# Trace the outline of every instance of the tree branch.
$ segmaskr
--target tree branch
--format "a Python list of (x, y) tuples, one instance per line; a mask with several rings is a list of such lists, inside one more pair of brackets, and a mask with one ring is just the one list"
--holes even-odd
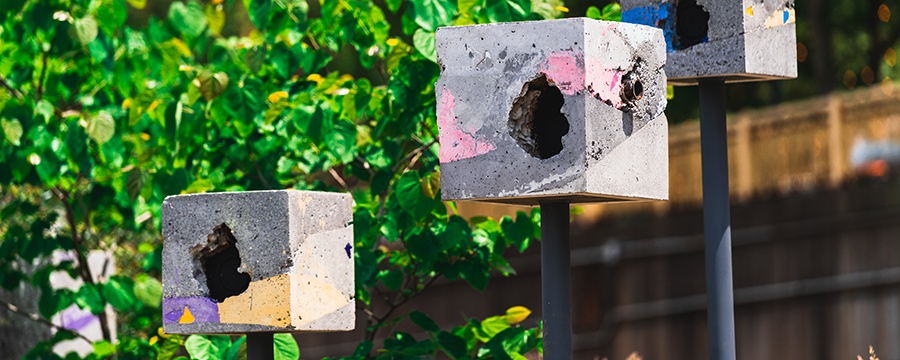
[(41, 317), (36, 314), (29, 313), (19, 309), (16, 305), (0, 300), (0, 305), (11, 312), (27, 318), (32, 321), (43, 325), (51, 328), (57, 331), (62, 332), (67, 332), (72, 334), (79, 338), (83, 339), (89, 343), (93, 343), (93, 341), (81, 334), (75, 331), (61, 327)]
[(2, 86), (7, 89), (8, 92), (19, 100), (22, 100), (23, 96), (19, 91), (11, 87), (6, 80), (1, 74), (0, 76), (0, 86)]
[[(53, 189), (54, 193), (64, 205), (66, 214), (66, 220), (72, 232), (72, 236), (74, 245), (74, 250), (76, 254), (76, 260), (82, 280), (85, 284), (89, 284), (93, 285), (95, 283), (91, 274), (87, 260), (82, 250), (83, 240), (77, 229), (77, 222), (75, 218), (75, 214), (70, 202), (70, 194), (59, 187)], [(100, 321), (102, 335), (105, 340), (112, 341), (111, 332), (109, 327), (108, 318), (105, 313), (97, 317)], [(89, 217), (89, 214), (84, 214), (85, 217)]]
[(42, 53), (42, 66), (36, 90), (36, 96), (37, 100), (42, 99), (43, 93), (43, 86), (45, 79), (47, 71), (48, 63), (48, 55), (52, 48), (52, 43), (49, 50)]

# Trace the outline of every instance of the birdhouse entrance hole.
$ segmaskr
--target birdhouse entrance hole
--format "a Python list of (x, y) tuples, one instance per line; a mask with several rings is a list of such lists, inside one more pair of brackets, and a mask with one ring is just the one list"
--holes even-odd
[(218, 302), (222, 302), (228, 297), (241, 294), (248, 288), (250, 281), (250, 276), (245, 273), (238, 272), (241, 262), (240, 254), (236, 246), (237, 239), (233, 235), (232, 230), (223, 222), (214, 228), (212, 233), (208, 235), (206, 244), (196, 246), (190, 250), (194, 267), (194, 278), (207, 285), (210, 298)]
[(520, 96), (514, 100), (509, 116), (509, 133), (526, 152), (535, 157), (542, 159), (547, 159), (560, 153), (563, 149), (562, 138), (569, 130), (569, 122), (561, 110), (564, 103), (563, 95), (557, 87), (550, 84), (546, 76), (542, 74), (537, 78), (525, 84)]

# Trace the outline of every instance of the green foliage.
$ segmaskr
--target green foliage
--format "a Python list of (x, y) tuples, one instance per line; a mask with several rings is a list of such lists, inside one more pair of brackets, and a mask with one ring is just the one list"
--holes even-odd
[[(160, 207), (165, 196), (182, 193), (288, 188), (351, 192), (357, 205), (354, 212), (357, 297), (368, 310), (366, 335), (352, 357), (402, 358), (443, 353), (453, 358), (521, 358), (522, 353), (540, 347), (540, 329), (524, 329), (507, 314), (443, 331), (421, 311), (408, 317), (428, 333), (427, 340), (385, 328), (405, 318), (394, 311), (429, 288), (439, 278), (464, 281), (479, 291), (488, 285), (491, 273), (515, 274), (505, 258), (506, 251), (525, 251), (538, 237), (539, 211), (496, 220), (479, 216), (468, 221), (455, 213), (455, 206), (440, 201), (434, 85), (440, 70), (435, 57), (434, 32), (439, 26), (549, 18), (566, 11), (559, 0), (450, 0), (327, 1), (311, 4), (301, 0), (241, 1), (173, 1), (162, 18), (141, 16), (146, 0), (15, 0), (0, 4), (0, 191), (0, 285), (12, 291), (30, 285), (41, 289), (40, 315), (48, 318), (72, 305), (100, 314), (108, 305), (119, 312), (118, 342), (97, 341), (92, 359), (115, 355), (124, 358), (241, 358), (246, 342), (219, 336), (174, 337), (160, 332), (161, 262)], [(116, 254), (117, 275), (89, 276), (85, 255), (94, 249)], [(50, 288), (48, 277), (54, 271), (64, 272), (85, 282), (77, 291)], [(281, 359), (300, 356), (293, 339), (279, 335), (276, 342)], [(24, 264), (47, 258), (57, 249), (74, 255), (73, 259), (55, 263), (43, 261), (37, 269), (25, 271)], [(52, 345), (74, 335), (64, 331), (35, 347), (30, 356), (45, 357)], [(374, 339), (387, 337), (377, 350)]]

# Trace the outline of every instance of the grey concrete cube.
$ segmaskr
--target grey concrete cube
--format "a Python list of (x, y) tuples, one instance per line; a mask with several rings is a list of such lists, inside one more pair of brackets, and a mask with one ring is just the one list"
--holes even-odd
[(196, 194), (167, 197), (162, 205), (163, 259), (163, 326), (165, 332), (180, 334), (204, 333), (291, 332), (319, 332), (352, 330), (355, 326), (355, 302), (352, 213), (353, 201), (350, 195), (310, 191), (282, 190)]
[(622, 0), (622, 21), (659, 27), (663, 29), (667, 43), (668, 59), (666, 67), (669, 83), (673, 85), (694, 85), (702, 78), (723, 78), (728, 82), (762, 81), (797, 77), (797, 60), (794, 0)]
[(535, 205), (542, 201), (566, 201), (577, 203), (668, 198), (667, 124), (664, 111), (666, 104), (665, 45), (661, 30), (646, 26), (573, 18), (569, 19), (439, 28), (437, 32), (437, 52), (442, 71), (436, 87), (440, 150), (442, 198), (446, 200), (470, 200)]

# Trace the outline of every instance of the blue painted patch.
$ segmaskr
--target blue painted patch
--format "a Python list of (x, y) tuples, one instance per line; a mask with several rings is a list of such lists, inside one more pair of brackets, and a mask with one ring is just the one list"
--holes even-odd
[(790, 16), (789, 11), (785, 10), (783, 13), (783, 23), (785, 23), (786, 24), (789, 20)]
[(348, 258), (352, 258), (352, 247), (349, 243), (345, 246), (344, 250), (345, 250), (348, 257)]
[(673, 4), (664, 3), (659, 5), (653, 5), (629, 9), (622, 12), (622, 22), (651, 26), (659, 28), (663, 30), (667, 46), (667, 52), (671, 52), (675, 51), (676, 35), (675, 9)]

